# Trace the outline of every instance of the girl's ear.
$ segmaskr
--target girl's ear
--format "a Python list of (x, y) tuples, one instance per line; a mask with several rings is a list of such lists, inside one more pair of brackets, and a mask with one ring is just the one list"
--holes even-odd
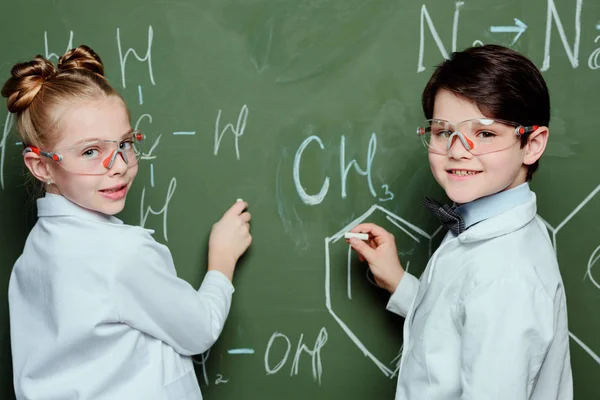
[(29, 152), (24, 155), (24, 161), (27, 167), (31, 173), (34, 177), (42, 182), (47, 184), (52, 183), (52, 175), (45, 160), (42, 159), (39, 155), (32, 152)]
[(533, 132), (528, 136), (526, 145), (525, 146), (525, 154), (523, 162), (526, 165), (531, 165), (538, 161), (544, 152), (547, 144), (549, 133), (549, 128), (545, 126), (541, 126)]

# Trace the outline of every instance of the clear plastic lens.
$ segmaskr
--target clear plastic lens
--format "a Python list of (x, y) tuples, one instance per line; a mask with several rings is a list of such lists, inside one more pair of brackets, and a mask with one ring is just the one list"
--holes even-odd
[(476, 155), (484, 154), (503, 150), (515, 144), (519, 139), (517, 132), (518, 124), (506, 121), (483, 118), (481, 119), (473, 119), (457, 123), (436, 119), (426, 120), (422, 126), (417, 129), (417, 132), (425, 146), (432, 152), (442, 154), (446, 154), (453, 145), (457, 141), (473, 154)]
[(121, 157), (128, 167), (136, 165), (142, 153), (142, 146), (144, 139), (144, 135), (138, 131), (134, 131), (119, 141), (105, 140), (86, 142), (61, 150), (57, 150), (54, 154), (59, 154), (61, 158), (59, 164), (64, 168), (72, 172), (80, 174), (99, 175), (105, 174), (109, 169), (107, 165), (114, 166), (114, 162), (110, 164), (110, 160), (117, 151), (116, 157)]

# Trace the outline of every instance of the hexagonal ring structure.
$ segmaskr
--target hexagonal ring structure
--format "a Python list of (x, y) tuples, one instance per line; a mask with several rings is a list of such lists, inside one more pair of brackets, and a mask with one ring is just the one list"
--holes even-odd
[[(330, 249), (331, 245), (344, 238), (344, 234), (357, 225), (363, 222), (377, 212), (382, 212), (388, 221), (403, 234), (412, 240), (419, 243), (423, 240), (427, 245), (427, 256), (431, 256), (432, 246), (432, 238), (441, 230), (441, 226), (433, 234), (429, 234), (422, 229), (412, 224), (379, 205), (375, 204), (359, 217), (331, 236), (325, 238), (326, 269), (325, 286), (326, 307), (328, 311), (345, 333), (366, 357), (367, 357), (377, 366), (386, 377), (393, 377), (397, 371), (390, 368), (370, 351), (362, 340), (353, 332), (348, 323), (343, 320), (334, 310), (332, 306), (331, 295), (331, 270)], [(351, 299), (350, 268), (350, 252), (349, 250), (348, 267), (348, 298)]]

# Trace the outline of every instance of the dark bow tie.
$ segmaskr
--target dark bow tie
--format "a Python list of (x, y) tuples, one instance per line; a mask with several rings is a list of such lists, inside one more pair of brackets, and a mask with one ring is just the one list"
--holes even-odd
[(423, 203), (424, 206), (433, 213), (433, 215), (437, 217), (445, 227), (453, 232), (458, 236), (465, 231), (465, 223), (463, 217), (452, 207), (446, 204), (442, 204), (431, 198), (425, 196)]

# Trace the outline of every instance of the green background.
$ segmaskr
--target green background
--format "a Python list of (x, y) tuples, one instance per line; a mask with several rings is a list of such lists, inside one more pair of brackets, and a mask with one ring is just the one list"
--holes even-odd
[[(553, 106), (550, 142), (531, 187), (538, 195), (539, 213), (556, 232), (556, 247), (567, 294), (571, 334), (571, 351), (576, 399), (600, 399), (600, 310), (600, 278), (594, 279), (595, 249), (600, 245), (598, 156), (600, 145), (598, 114), (600, 28), (600, 3), (592, 1), (509, 1), (473, 0), (458, 4), (448, 1), (333, 0), (79, 1), (3, 1), (0, 7), (0, 77), (7, 79), (12, 65), (38, 54), (63, 54), (73, 34), (72, 45), (87, 44), (103, 57), (108, 78), (128, 102), (132, 118), (148, 135), (148, 149), (158, 141), (151, 154), (141, 161), (138, 177), (121, 218), (156, 230), (155, 238), (170, 247), (180, 276), (198, 287), (205, 272), (207, 241), (211, 226), (238, 197), (250, 202), (254, 243), (237, 268), (233, 306), (224, 333), (206, 358), (197, 357), (197, 374), (206, 399), (394, 398), (396, 360), (402, 341), (402, 319), (384, 311), (388, 296), (368, 282), (366, 266), (352, 258), (350, 270), (351, 297), (348, 293), (347, 247), (343, 241), (326, 241), (377, 204), (368, 218), (394, 232), (402, 262), (415, 274), (422, 272), (430, 251), (439, 241), (436, 222), (420, 205), (424, 195), (443, 198), (428, 169), (426, 154), (413, 131), (421, 119), (420, 94), (434, 66), (444, 59), (429, 28), (434, 27), (446, 52), (467, 47), (477, 41), (507, 45), (529, 56), (543, 71), (551, 92)], [(0, 292), (6, 293), (11, 269), (35, 220), (35, 205), (29, 192), (14, 129), (8, 130), (5, 109), (0, 115), (4, 128), (0, 144)], [(0, 398), (13, 398), (7, 295), (0, 296)], [(295, 157), (303, 141), (313, 135), (319, 138), (308, 143), (298, 163), (299, 187), (311, 196), (318, 193), (328, 177), (328, 189), (320, 204), (305, 204), (294, 182)], [(491, 26), (513, 26), (516, 17), (529, 27), (513, 45), (516, 33), (493, 33)], [(369, 358), (333, 317), (334, 313), (362, 345)], [(230, 349), (253, 349), (253, 354), (228, 354)], [(330, 312), (326, 299), (326, 271), (329, 276)], [(143, 61), (130, 52), (124, 65), (120, 60), (131, 47)], [(224, 134), (215, 155), (215, 137)], [(564, 43), (554, 15), (560, 18)], [(173, 132), (196, 132), (192, 135), (177, 135)], [(383, 209), (395, 215), (390, 222)]]

